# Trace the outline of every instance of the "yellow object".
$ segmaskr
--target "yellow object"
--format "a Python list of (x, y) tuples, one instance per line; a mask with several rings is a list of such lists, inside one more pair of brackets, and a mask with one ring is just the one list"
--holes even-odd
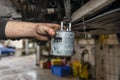
[(73, 74), (74, 77), (78, 77), (78, 76), (83, 79), (85, 80), (89, 80), (89, 73), (88, 68), (89, 64), (80, 64), (82, 63), (75, 61), (77, 62), (73, 62), (71, 63)]
[(52, 65), (59, 65), (57, 66), (63, 65), (63, 63), (62, 59), (52, 59), (51, 62)]
[(73, 62), (71, 63), (73, 74), (73, 76), (77, 77), (78, 75), (79, 77), (79, 73), (81, 69), (81, 65), (80, 62), (76, 61), (77, 62)]
[(99, 38), (99, 43), (105, 43), (105, 42), (109, 37), (109, 35), (101, 35)]
[(88, 66), (90, 66), (88, 64), (83, 64), (81, 67), (81, 71), (79, 73), (81, 74), (79, 75), (80, 77), (81, 78), (85, 80), (88, 80), (89, 78)]

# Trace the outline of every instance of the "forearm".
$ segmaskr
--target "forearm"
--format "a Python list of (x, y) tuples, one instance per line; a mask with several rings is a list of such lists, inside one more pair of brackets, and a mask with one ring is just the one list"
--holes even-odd
[(28, 22), (14, 21), (8, 21), (7, 23), (3, 21), (2, 23), (1, 21), (0, 28), (1, 33), (0, 35), (0, 39), (14, 39), (29, 38), (35, 38), (39, 40), (48, 40), (50, 36), (51, 37), (55, 36), (55, 31), (59, 29), (60, 27), (60, 26), (56, 24), (44, 23), (36, 23)]
[(33, 37), (34, 37), (35, 33), (35, 26), (37, 25), (29, 22), (12, 21), (8, 21), (6, 25), (5, 32), (6, 37), (11, 39), (12, 37), (12, 39), (21, 38), (25, 38), (28, 37), (26, 38)]

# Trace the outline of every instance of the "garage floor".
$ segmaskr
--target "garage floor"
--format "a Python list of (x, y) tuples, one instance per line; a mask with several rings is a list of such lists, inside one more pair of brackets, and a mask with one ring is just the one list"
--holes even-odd
[(46, 70), (40, 69), (41, 68), (35, 66), (35, 56), (33, 55), (29, 55), (31, 56), (19, 57), (12, 57), (2, 58), (2, 60), (0, 60), (0, 80), (79, 80), (76, 78), (69, 77), (64, 78), (58, 77), (51, 74), (50, 70)]

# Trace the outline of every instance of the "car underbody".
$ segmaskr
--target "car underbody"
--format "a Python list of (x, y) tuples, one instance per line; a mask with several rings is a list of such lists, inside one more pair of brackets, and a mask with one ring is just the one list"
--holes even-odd
[[(20, 20), (32, 22), (46, 22), (59, 23), (62, 21), (68, 21), (72, 22), (72, 29), (76, 34), (76, 35), (81, 33), (82, 35), (86, 30), (86, 33), (95, 34), (115, 34), (120, 32), (120, 1), (118, 0), (0, 0), (0, 18), (3, 19), (16, 20)], [(86, 27), (84, 31), (84, 26)]]

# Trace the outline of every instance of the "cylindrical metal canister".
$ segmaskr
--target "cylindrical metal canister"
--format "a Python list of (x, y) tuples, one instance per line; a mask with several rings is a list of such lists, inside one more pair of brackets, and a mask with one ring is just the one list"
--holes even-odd
[(67, 57), (72, 56), (74, 47), (74, 33), (72, 31), (60, 30), (56, 32), (56, 36), (52, 39), (51, 44), (51, 55), (58, 56), (63, 56)]

